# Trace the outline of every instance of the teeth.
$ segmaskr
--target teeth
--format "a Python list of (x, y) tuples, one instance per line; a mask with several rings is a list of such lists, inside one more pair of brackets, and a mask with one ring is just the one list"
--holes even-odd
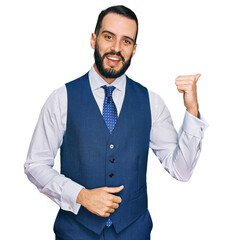
[(118, 58), (108, 57), (108, 59), (115, 61), (119, 61), (119, 59)]

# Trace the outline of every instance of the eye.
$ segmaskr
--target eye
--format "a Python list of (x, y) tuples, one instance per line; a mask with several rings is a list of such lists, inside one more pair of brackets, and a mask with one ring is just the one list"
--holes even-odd
[(129, 40), (127, 39), (125, 39), (123, 40), (124, 44), (129, 45), (133, 43)]
[(105, 38), (107, 40), (112, 40), (112, 36), (110, 35), (105, 35), (104, 39)]

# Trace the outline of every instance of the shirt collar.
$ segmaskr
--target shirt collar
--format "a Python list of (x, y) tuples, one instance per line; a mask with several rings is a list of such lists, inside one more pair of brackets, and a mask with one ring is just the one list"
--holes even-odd
[(113, 86), (117, 89), (121, 91), (124, 91), (126, 83), (126, 75), (124, 74), (117, 78), (110, 84), (109, 84), (95, 71), (94, 67), (92, 67), (89, 72), (89, 79), (92, 91), (96, 90), (97, 89), (101, 88), (101, 86), (105, 85), (109, 86)]

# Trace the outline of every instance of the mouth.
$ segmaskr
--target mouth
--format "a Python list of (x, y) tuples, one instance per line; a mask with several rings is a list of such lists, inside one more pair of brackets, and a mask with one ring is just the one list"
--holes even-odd
[(122, 59), (119, 57), (114, 57), (108, 56), (107, 58), (110, 60), (116, 61), (120, 61)]
[(107, 62), (110, 67), (114, 67), (118, 65), (121, 61), (122, 60), (120, 56), (112, 55), (108, 55), (107, 57), (106, 55)]

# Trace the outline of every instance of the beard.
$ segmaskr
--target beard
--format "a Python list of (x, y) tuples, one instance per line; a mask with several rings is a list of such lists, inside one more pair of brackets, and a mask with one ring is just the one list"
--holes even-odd
[[(97, 43), (96, 41), (95, 51), (94, 53), (95, 63), (98, 70), (103, 77), (111, 79), (120, 77), (120, 76), (124, 74), (130, 65), (131, 63), (132, 55), (132, 53), (130, 57), (126, 62), (125, 60), (123, 56), (122, 56), (120, 52), (113, 52), (115, 51), (105, 53), (102, 57), (99, 52), (99, 48)], [(112, 68), (104, 68), (103, 64), (104, 58), (108, 55), (115, 55), (120, 56), (122, 61), (123, 65), (120, 70), (117, 71)]]

